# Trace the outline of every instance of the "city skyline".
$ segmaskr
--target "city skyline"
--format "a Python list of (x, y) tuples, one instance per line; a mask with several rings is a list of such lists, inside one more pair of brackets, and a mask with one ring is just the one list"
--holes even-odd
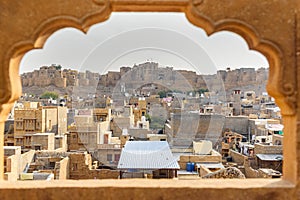
[(71, 28), (59, 30), (49, 37), (44, 46), (43, 49), (31, 51), (25, 55), (20, 64), (20, 73), (32, 71), (44, 65), (60, 64), (65, 68), (70, 68), (82, 71), (89, 70), (103, 74), (109, 71), (115, 71), (124, 66), (132, 67), (133, 65), (149, 61), (157, 62), (164, 66), (174, 67), (174, 69), (183, 69), (195, 71), (202, 74), (214, 74), (218, 70), (226, 69), (228, 66), (232, 69), (245, 67), (258, 68), (262, 67), (269, 68), (266, 58), (258, 52), (254, 51), (249, 51), (246, 42), (239, 36), (233, 33), (223, 31), (208, 37), (203, 30), (190, 24), (183, 14), (177, 13), (113, 13), (109, 19), (102, 23), (92, 26), (86, 35), (78, 30)]
[[(150, 59), (147, 60), (139, 63), (137, 62), (132, 65), (133, 66), (127, 65), (123, 65), (118, 68), (117, 67), (111, 70), (108, 70), (103, 73), (99, 73), (100, 72), (98, 71), (93, 71), (89, 69), (79, 69), (73, 68), (66, 66), (64, 66), (58, 63), (53, 63), (49, 65), (45, 65), (38, 67), (34, 68), (33, 67), (31, 71), (27, 71), (22, 73), (20, 73), (20, 75), (29, 73), (33, 73), (34, 71), (38, 71), (42, 69), (43, 67), (47, 67), (48, 68), (52, 66), (57, 67), (61, 67), (61, 68), (57, 70), (76, 70), (76, 71), (84, 73), (88, 71), (92, 73), (98, 73), (101, 75), (105, 75), (109, 73), (107, 72), (120, 72), (122, 67), (130, 68), (132, 71), (136, 65), (138, 67), (141, 65), (148, 63), (157, 63), (159, 69), (166, 69), (169, 67), (170, 67), (175, 71), (179, 71), (196, 72), (196, 74), (199, 75), (217, 75), (217, 73), (205, 74), (201, 74), (197, 73), (198, 72), (194, 70), (189, 68), (179, 68), (175, 66), (166, 65), (166, 66), (163, 65), (158, 62), (157, 62)], [(230, 71), (246, 69), (253, 69), (256, 71), (260, 69), (264, 69), (268, 70), (268, 68), (263, 67), (257, 68), (253, 67), (249, 67), (231, 68), (230, 67), (225, 69), (217, 69), (217, 71)]]

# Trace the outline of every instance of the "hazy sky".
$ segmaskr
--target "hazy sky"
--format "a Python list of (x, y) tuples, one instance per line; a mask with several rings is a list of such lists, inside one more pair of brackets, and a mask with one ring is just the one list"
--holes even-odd
[(124, 66), (130, 66), (148, 61), (158, 62), (162, 66), (169, 66), (179, 69), (187, 69), (206, 74), (216, 73), (216, 70), (230, 68), (252, 67), (257, 68), (264, 67), (268, 67), (268, 63), (265, 57), (261, 54), (255, 51), (249, 51), (247, 44), (241, 37), (233, 33), (223, 31), (214, 34), (209, 37), (206, 35), (205, 31), (190, 24), (182, 13), (118, 13), (114, 12), (108, 20), (102, 23), (92, 26), (87, 34), (72, 28), (61, 29), (48, 38), (43, 49), (33, 50), (27, 53), (22, 60), (20, 69), (20, 73), (31, 71), (44, 65), (59, 64), (66, 68), (77, 69), (81, 71), (89, 70), (95, 72), (104, 73), (107, 71), (118, 71), (119, 67)]

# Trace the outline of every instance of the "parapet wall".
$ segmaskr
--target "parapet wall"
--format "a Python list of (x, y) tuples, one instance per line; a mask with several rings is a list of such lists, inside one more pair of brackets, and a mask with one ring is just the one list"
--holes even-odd
[(200, 115), (196, 113), (175, 113), (171, 115), (171, 129), (167, 126), (165, 130), (168, 137), (168, 141), (174, 145), (183, 146), (189, 146), (193, 140), (209, 140), (215, 143), (221, 137), (223, 132), (227, 129), (241, 134), (247, 136), (248, 134), (248, 127), (249, 123), (248, 121), (248, 117), (244, 116), (232, 117), (226, 117), (222, 115), (210, 114), (206, 115)]
[(249, 134), (248, 133), (249, 120), (247, 116), (235, 116), (231, 117), (226, 117), (225, 120), (224, 128), (223, 130), (227, 129), (227, 128), (234, 132), (241, 134), (245, 136)]
[(89, 154), (83, 154), (77, 153), (75, 154), (70, 154), (69, 156), (70, 160), (69, 171), (69, 178), (78, 180), (81, 179), (116, 179), (120, 176), (118, 175), (120, 174), (118, 170), (98, 169), (91, 169), (91, 159)]
[(67, 157), (65, 158), (60, 161), (59, 162), (59, 178), (57, 179), (62, 180), (67, 180), (69, 177), (69, 158)]
[(245, 156), (242, 154), (233, 150), (231, 150), (230, 149), (229, 154), (232, 158), (234, 160), (232, 161), (240, 165), (244, 165), (245, 159), (246, 158), (248, 157), (246, 156)]
[(282, 154), (283, 152), (283, 146), (281, 145), (267, 145), (259, 144), (255, 144), (255, 148), (254, 146), (255, 152), (253, 153), (258, 154)]

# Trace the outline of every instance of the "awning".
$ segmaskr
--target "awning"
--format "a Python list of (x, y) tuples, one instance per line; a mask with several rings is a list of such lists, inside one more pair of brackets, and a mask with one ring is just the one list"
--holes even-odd
[(276, 131), (282, 131), (284, 127), (282, 124), (266, 124), (265, 127), (267, 130)]
[(196, 166), (197, 168), (201, 168), (199, 167), (201, 166), (205, 167), (209, 169), (215, 168), (213, 169), (219, 169), (217, 168), (221, 169), (225, 168), (222, 163), (197, 163)]
[(256, 155), (260, 160), (267, 161), (282, 161), (283, 159), (283, 155), (281, 154), (256, 154)]

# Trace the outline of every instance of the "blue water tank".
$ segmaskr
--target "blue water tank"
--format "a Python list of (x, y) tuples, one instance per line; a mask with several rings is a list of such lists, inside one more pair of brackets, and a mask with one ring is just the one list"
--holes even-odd
[(195, 164), (190, 162), (189, 161), (186, 165), (186, 169), (189, 173), (190, 172), (194, 171), (194, 168)]
[(191, 163), (191, 171), (194, 171), (195, 169), (195, 163)]

